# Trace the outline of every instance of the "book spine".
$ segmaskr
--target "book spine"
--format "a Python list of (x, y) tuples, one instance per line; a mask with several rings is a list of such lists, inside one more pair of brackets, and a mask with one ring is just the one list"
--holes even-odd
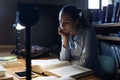
[(5, 75), (6, 69), (0, 64), (0, 77), (6, 76)]
[(7, 73), (5, 73), (5, 76), (1, 76), (0, 79), (1, 80), (14, 80), (13, 77), (14, 76), (12, 76)]
[(14, 80), (13, 77), (8, 78), (0, 79), (1, 80)]
[(107, 13), (107, 23), (111, 23), (112, 21), (113, 9), (113, 4), (109, 4), (108, 6)]
[(120, 5), (119, 3), (119, 8), (118, 9), (116, 22), (119, 22), (120, 12)]
[(117, 18), (118, 16), (117, 15), (119, 11), (120, 3), (118, 1), (115, 5), (115, 13), (114, 18), (114, 22), (117, 22)]
[(5, 71), (0, 71), (0, 77), (1, 77), (5, 76)]
[(106, 21), (106, 17), (107, 7), (105, 6), (104, 5), (103, 10), (102, 14), (103, 12), (102, 19), (102, 23), (105, 23)]
[(98, 10), (98, 24), (101, 24), (102, 23), (102, 19), (103, 13), (102, 15), (102, 10)]
[(92, 18), (91, 16), (92, 20), (92, 24), (97, 24), (98, 22), (98, 10), (91, 10)]

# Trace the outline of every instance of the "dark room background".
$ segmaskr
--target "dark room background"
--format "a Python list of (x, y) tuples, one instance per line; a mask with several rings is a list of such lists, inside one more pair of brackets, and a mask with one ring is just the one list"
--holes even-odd
[[(61, 7), (66, 4), (74, 4), (78, 7), (82, 8), (83, 9), (87, 9), (87, 0), (82, 1), (82, 4), (80, 0), (54, 0), (50, 1), (46, 0), (35, 0), (37, 1), (31, 0), (0, 0), (0, 31), (0, 45), (15, 45), (16, 43), (16, 39), (15, 28), (14, 30), (12, 26), (15, 22), (15, 18), (16, 12), (18, 5), (18, 4), (27, 5), (25, 4), (34, 5), (38, 7), (39, 7), (39, 20), (36, 24), (32, 26), (31, 31), (31, 35), (32, 45), (38, 45), (45, 46), (49, 47), (53, 45), (59, 45), (61, 41), (60, 40), (60, 36), (58, 34), (57, 29), (59, 25), (58, 22), (58, 14)], [(21, 41), (24, 46), (25, 42), (25, 29), (23, 30), (21, 30)]]
[[(58, 18), (60, 9), (62, 6), (48, 5), (31, 4), (18, 4), (18, 10), (22, 11), (26, 11), (27, 15), (33, 16), (32, 11), (30, 12), (32, 13), (27, 13), (27, 11), (33, 8), (34, 9), (39, 9), (37, 10), (39, 13), (39, 19), (35, 25), (31, 26), (31, 37), (32, 45), (38, 45), (42, 46), (49, 47), (53, 45), (59, 45), (60, 43), (60, 36), (58, 34), (58, 29), (57, 31), (59, 24)], [(25, 35), (24, 31), (26, 30), (23, 30), (22, 33), (22, 39), (23, 41), (21, 42), (26, 42), (24, 41), (25, 39)], [(27, 6), (27, 9), (24, 7)]]

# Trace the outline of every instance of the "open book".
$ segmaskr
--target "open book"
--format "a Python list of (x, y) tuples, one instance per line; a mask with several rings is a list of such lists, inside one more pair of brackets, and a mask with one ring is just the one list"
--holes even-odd
[(32, 60), (31, 64), (32, 62), (32, 71), (35, 72), (42, 74), (45, 74), (46, 75), (59, 77), (70, 76), (74, 78), (78, 78), (89, 75), (93, 73), (94, 72), (90, 69), (75, 65), (72, 65), (70, 62), (66, 61), (60, 61), (57, 59), (51, 59), (47, 60)]

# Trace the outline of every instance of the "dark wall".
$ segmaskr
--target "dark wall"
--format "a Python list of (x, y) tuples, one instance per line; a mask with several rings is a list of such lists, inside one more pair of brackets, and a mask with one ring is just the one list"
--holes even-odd
[[(29, 6), (28, 8), (31, 7), (29, 8), (33, 7), (38, 9), (39, 11), (39, 19), (37, 23), (31, 27), (31, 35), (32, 45), (36, 45), (45, 46), (49, 47), (53, 45), (60, 44), (60, 36), (58, 34), (58, 29), (57, 31), (59, 24), (58, 17), (60, 9), (61, 9), (61, 6), (52, 5), (48, 5), (34, 4), (19, 4), (18, 8), (21, 10), (20, 8), (23, 8), (24, 11), (25, 8), (19, 6), (25, 6), (23, 5), (27, 6), (25, 5)], [(29, 9), (25, 10), (27, 11)], [(31, 16), (33, 16), (32, 13)]]
[(49, 46), (60, 43), (60, 37), (59, 39), (60, 35), (59, 37), (58, 32), (57, 30), (59, 25), (58, 24), (58, 18), (60, 6), (53, 6), (47, 5), (49, 6), (45, 5), (40, 5), (39, 10), (40, 11), (39, 20), (37, 24), (32, 27), (32, 31), (31, 35), (32, 39), (32, 44), (37, 44), (45, 46)]
[(0, 45), (7, 44), (7, 45), (11, 44), (15, 44), (15, 33), (13, 28), (12, 27), (13, 24), (15, 19), (16, 5), (17, 1), (16, 3), (17, 0), (0, 0)]
[(85, 10), (89, 9), (88, 8), (88, 0), (75, 0), (75, 5), (79, 8)]
[[(15, 31), (12, 27), (13, 23), (14, 25), (16, 12), (17, 4), (18, 2), (16, 1), (19, 1), (19, 3), (26, 3), (27, 5), (27, 1), (31, 3), (35, 2), (34, 5), (35, 4), (39, 4), (40, 18), (38, 22), (32, 27), (32, 32), (31, 36), (32, 40), (32, 44), (39, 44), (45, 46), (50, 46), (52, 44), (56, 44), (60, 42), (60, 37), (57, 33), (57, 27), (59, 26), (58, 23), (58, 14), (59, 10), (61, 7), (61, 5), (66, 5), (64, 4), (72, 3), (78, 6), (78, 7), (80, 6), (81, 7), (85, 7), (79, 5), (80, 1), (76, 0), (75, 1), (71, 0), (59, 0), (61, 1), (52, 0), (52, 2), (50, 3), (46, 1), (48, 0), (43, 1), (37, 0), (36, 2), (34, 0), (0, 0), (0, 45), (15, 45), (16, 43), (16, 38)], [(25, 36), (24, 31), (26, 30), (22, 30), (22, 35), (21, 33), (22, 39), (21, 43), (22, 41), (24, 44), (25, 40)]]
[[(50, 46), (55, 44), (59, 44), (60, 42), (60, 37), (57, 32), (57, 27), (59, 26), (58, 23), (58, 14), (61, 7), (60, 5), (47, 5), (37, 4), (37, 5), (39, 8), (39, 20), (36, 24), (32, 26), (31, 33), (32, 44), (35, 45), (37, 44), (43, 46)], [(16, 36), (15, 31), (12, 26), (14, 24), (15, 20), (16, 11), (17, 7), (17, 1), (13, 0), (9, 1), (10, 0), (0, 0), (0, 18), (1, 16), (0, 21), (0, 45), (15, 45), (16, 43)], [(25, 30), (20, 31), (22, 32), (21, 35), (22, 39), (21, 40), (22, 44), (25, 44)], [(30, 5), (32, 5), (31, 3)], [(34, 5), (36, 5), (35, 3)]]

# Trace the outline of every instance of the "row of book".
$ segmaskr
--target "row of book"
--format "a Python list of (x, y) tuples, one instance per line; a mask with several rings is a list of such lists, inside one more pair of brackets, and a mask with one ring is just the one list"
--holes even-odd
[(98, 9), (99, 10), (90, 10), (88, 14), (90, 14), (91, 17), (88, 18), (92, 18), (90, 20), (91, 24), (95, 24), (108, 23), (112, 23), (119, 22), (120, 20), (120, 2), (115, 2), (117, 3), (109, 4), (107, 5), (109, 6), (104, 6), (102, 10)]

